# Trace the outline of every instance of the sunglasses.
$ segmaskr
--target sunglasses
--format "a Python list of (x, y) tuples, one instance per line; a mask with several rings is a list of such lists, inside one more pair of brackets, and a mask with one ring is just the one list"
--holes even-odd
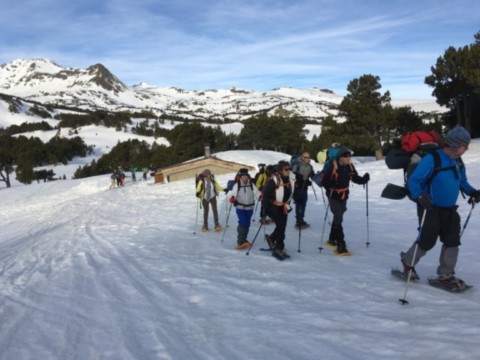
[(301, 158), (305, 159), (310, 159), (310, 157), (308, 156), (305, 156)]
[(292, 169), (288, 168), (283, 168), (282, 171), (289, 171)]
[(351, 157), (351, 154), (349, 153), (345, 153), (347, 154), (344, 154), (340, 157)]

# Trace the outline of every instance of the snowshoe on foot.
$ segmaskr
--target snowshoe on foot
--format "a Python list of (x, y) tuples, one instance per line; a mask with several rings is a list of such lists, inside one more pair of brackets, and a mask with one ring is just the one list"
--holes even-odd
[(335, 255), (344, 256), (351, 256), (351, 253), (347, 250), (345, 241), (342, 241), (338, 240), (337, 243), (337, 247), (335, 251), (334, 249), (334, 253)]
[(331, 248), (336, 249), (337, 245), (337, 244), (336, 240), (330, 240), (326, 242), (325, 245), (326, 246)]
[(278, 260), (282, 261), (286, 259), (290, 258), (290, 254), (289, 256), (285, 251), (286, 250), (274, 249), (272, 252), (272, 256), (276, 258)]
[(201, 231), (203, 232), (207, 232), (210, 230), (206, 227), (203, 227)]
[(237, 245), (235, 248), (235, 249), (240, 250), (246, 249), (250, 247), (251, 245), (251, 243), (247, 241), (246, 241), (242, 243)]
[(430, 285), (447, 291), (454, 292), (462, 292), (468, 290), (473, 286), (467, 284), (462, 280), (450, 274), (447, 275), (441, 275), (435, 278), (429, 278), (428, 280)]
[(221, 232), (223, 230), (221, 226), (220, 225), (216, 225), (215, 228), (215, 232)]
[[(407, 281), (408, 279), (408, 272), (406, 272), (397, 268), (392, 268), (391, 273), (394, 276), (404, 281)], [(419, 280), (420, 279), (418, 275), (417, 274), (415, 278), (412, 271), (412, 274), (410, 280), (415, 282)]]
[(302, 230), (307, 228), (311, 225), (305, 222), (301, 222), (303, 223), (296, 223), (295, 228), (298, 229), (302, 229)]
[(409, 265), (403, 261), (402, 260), (403, 270), (404, 268), (404, 273), (406, 277), (406, 279), (408, 279), (408, 275), (411, 270), (410, 280), (419, 280), (420, 278), (417, 273), (414, 267)]

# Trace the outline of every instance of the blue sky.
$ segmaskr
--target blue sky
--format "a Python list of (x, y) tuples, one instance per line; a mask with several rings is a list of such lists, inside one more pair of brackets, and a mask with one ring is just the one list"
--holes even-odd
[(441, 1), (435, 0), (370, 0), (364, 1), (314, 0), (237, 0), (77, 0), (29, 0), (11, 1), (4, 0), (0, 16), (0, 64), (17, 59), (47, 58), (64, 67), (86, 67), (100, 62), (128, 85), (144, 82), (161, 87), (173, 86), (192, 90), (236, 87), (250, 90), (267, 91), (277, 87), (328, 88), (344, 96), (349, 81), (364, 74), (379, 75), (383, 91), (389, 90), (393, 98), (430, 98), (431, 89), (423, 83), (431, 67), (449, 46), (460, 47), (474, 42), (473, 35), (480, 30), (480, 0)]

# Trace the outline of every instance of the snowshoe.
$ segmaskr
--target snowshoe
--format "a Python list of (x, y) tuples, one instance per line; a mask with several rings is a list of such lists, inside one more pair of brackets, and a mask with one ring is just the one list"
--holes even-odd
[(333, 253), (338, 256), (350, 256), (353, 254), (346, 249), (347, 248), (340, 249), (339, 250), (337, 246), (337, 249), (333, 250)]
[(468, 285), (462, 280), (451, 275), (452, 276), (446, 276), (432, 277), (428, 279), (429, 285), (451, 292), (460, 293), (468, 290), (474, 286)]
[(330, 240), (326, 242), (325, 241), (325, 246), (335, 249), (337, 248), (337, 242), (334, 240)]
[(307, 228), (311, 225), (306, 223), (297, 224), (299, 223), (295, 224), (295, 228), (298, 229), (302, 229), (302, 230)]
[(251, 243), (247, 241), (241, 244), (239, 244), (234, 248), (237, 250), (241, 250), (249, 248), (251, 245)]
[(214, 230), (216, 231), (214, 232), (221, 232), (223, 230), (221, 226), (220, 225), (216, 225)]
[(210, 230), (206, 227), (203, 227), (201, 231), (203, 232), (207, 232)]
[(290, 254), (289, 256), (284, 250), (276, 249), (274, 249), (272, 252), (272, 256), (276, 258), (277, 260), (282, 261), (286, 259), (290, 258)]
[[(391, 273), (394, 276), (402, 280), (407, 281), (408, 279), (408, 271), (406, 272), (396, 268), (392, 268)], [(417, 281), (420, 279), (417, 273), (413, 271), (412, 272), (410, 280), (413, 281)]]

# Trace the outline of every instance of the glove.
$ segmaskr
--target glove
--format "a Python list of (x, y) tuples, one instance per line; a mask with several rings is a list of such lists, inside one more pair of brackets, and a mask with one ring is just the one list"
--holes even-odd
[(472, 204), (473, 202), (478, 203), (480, 202), (480, 191), (478, 190), (472, 190), (469, 194), (470, 197), (468, 201), (469, 204)]
[(365, 173), (363, 177), (363, 180), (365, 184), (369, 182), (370, 178), (370, 177), (369, 173)]
[(310, 180), (306, 180), (305, 185), (306, 187), (307, 185), (307, 187), (312, 185), (312, 182)]
[(229, 200), (230, 203), (233, 204), (235, 203), (235, 198), (232, 196)]
[(424, 208), (427, 209), (431, 207), (433, 203), (431, 197), (425, 194), (421, 194), (417, 199), (417, 203)]
[(196, 192), (196, 197), (199, 198), (200, 198), (200, 192)]
[(226, 192), (224, 193), (227, 194), (229, 190), (227, 189), (229, 188), (227, 188), (222, 191)]

